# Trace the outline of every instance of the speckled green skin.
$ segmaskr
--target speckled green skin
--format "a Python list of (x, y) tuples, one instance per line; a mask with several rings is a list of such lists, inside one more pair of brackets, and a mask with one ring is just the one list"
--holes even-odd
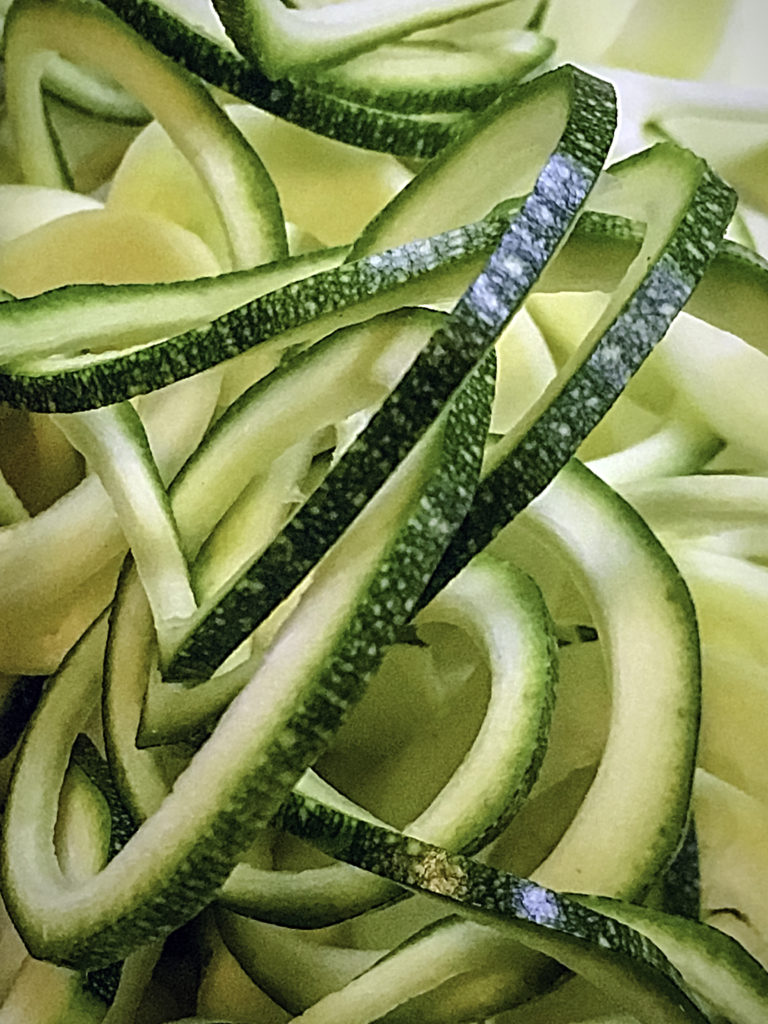
[(332, 545), (438, 415), (447, 400), (478, 360), (489, 350), (553, 256), (592, 187), (607, 151), (612, 131), (613, 94), (608, 86), (573, 69), (572, 110), (563, 137), (541, 172), (532, 192), (514, 216), (483, 270), (466, 291), (450, 315), (344, 458), (256, 563), (244, 571), (214, 609), (182, 645), (167, 669), (168, 678), (207, 678), (224, 659), (298, 583)]
[[(262, 109), (319, 134), (361, 147), (413, 158), (428, 158), (436, 154), (449, 140), (464, 119), (446, 120), (424, 114), (430, 108), (417, 94), (405, 103), (406, 113), (387, 111), (336, 95), (325, 89), (287, 79), (272, 81), (253, 63), (200, 35), (151, 0), (101, 0), (116, 14), (163, 53), (204, 80)], [(420, 115), (417, 119), (407, 115), (414, 113)]]
[[(199, 792), (200, 807), (191, 802), (172, 838), (164, 832), (162, 807), (144, 824), (165, 837), (140, 866), (140, 878), (127, 893), (121, 886), (121, 866), (142, 839), (141, 828), (107, 866), (113, 880), (102, 900), (69, 905), (69, 886), (61, 894), (68, 908), (35, 909), (35, 892), (26, 900), (13, 866), (18, 863), (21, 875), (46, 856), (27, 832), (25, 816), (32, 814), (25, 787), (50, 776), (45, 764), (30, 760), (16, 774), (18, 790), (9, 799), (4, 852), (5, 888), (10, 913), (33, 955), (86, 970), (110, 964), (149, 940), (166, 935), (194, 916), (211, 901), (243, 852), (274, 815), (304, 770), (322, 753), (348, 711), (364, 692), (365, 684), (412, 613), (420, 593), (470, 503), (479, 472), (494, 388), (495, 361), (491, 352), (471, 374), (443, 414), (440, 428), (430, 444), (425, 476), (391, 526), (386, 548), (373, 569), (346, 600), (354, 602), (322, 657), (299, 678), (296, 704), (264, 733), (254, 722), (253, 751), (244, 755), (216, 731), (199, 754), (220, 760), (227, 778), (215, 792)], [(27, 747), (45, 752), (61, 747), (56, 700), (61, 700), (54, 685), (37, 718), (37, 729), (43, 729), (46, 739), (34, 740), (35, 726), (28, 733)], [(129, 627), (129, 646), (135, 654), (137, 639)], [(114, 622), (120, 621), (120, 594)], [(35, 889), (40, 871), (33, 870)]]
[(455, 537), (425, 595), (425, 600), (479, 551), (518, 513), (527, 506), (551, 481), (618, 398), (627, 383), (666, 332), (673, 319), (685, 305), (717, 251), (735, 205), (735, 194), (701, 162), (689, 205), (680, 224), (672, 225), (669, 240), (633, 295), (553, 399), (504, 454), (504, 459), (484, 478), (467, 519)]
[[(23, 362), (16, 358), (13, 368), (0, 373), (0, 399), (16, 407), (41, 412), (75, 412), (116, 403), (193, 375), (260, 345), (309, 325), (313, 339), (345, 325), (403, 305), (442, 300), (456, 283), (479, 271), (483, 261), (498, 242), (508, 222), (495, 214), (484, 220), (319, 273), (265, 294), (202, 327), (132, 352)], [(74, 286), (57, 293), (62, 317), (75, 315), (71, 305), (88, 298), (87, 286)], [(18, 301), (31, 310), (44, 308), (46, 297)], [(127, 295), (129, 286), (114, 286)], [(34, 311), (30, 318), (30, 330), (34, 330)], [(157, 285), (158, 295), (168, 286)]]
[(634, 930), (555, 891), (412, 838), (355, 819), (303, 796), (291, 795), (278, 818), (282, 827), (340, 860), (394, 881), (411, 892), (434, 896), (473, 919), (498, 926), (523, 944), (552, 956), (613, 994), (623, 994), (640, 1021), (707, 1024), (707, 1019), (677, 971), (653, 943)]

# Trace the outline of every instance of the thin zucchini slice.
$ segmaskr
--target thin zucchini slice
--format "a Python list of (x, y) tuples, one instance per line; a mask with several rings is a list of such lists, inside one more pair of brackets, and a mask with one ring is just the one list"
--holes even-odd
[(454, 111), (481, 110), (499, 94), (547, 59), (554, 49), (554, 42), (538, 33), (510, 30), (472, 34), (460, 42), (416, 36), (367, 51), (333, 67), (305, 72), (317, 86), (354, 102), (407, 112), (416, 108), (420, 111)]
[(301, 75), (305, 67), (336, 63), (379, 44), (487, 7), (497, 6), (506, 0), (402, 0), (348, 0), (316, 9), (289, 9), (276, 0), (214, 0), (214, 4), (227, 31), (241, 52), (273, 79), (286, 75)]
[[(616, 124), (615, 96), (607, 84), (567, 64), (501, 95), (417, 175), (368, 225), (356, 242), (348, 261), (478, 219), (495, 206), (518, 196), (518, 211), (510, 203), (509, 214), (515, 213), (517, 223), (506, 244), (516, 250), (500, 255), (494, 271), (500, 276), (527, 278), (541, 262), (545, 250), (537, 251), (539, 244), (554, 252), (561, 244), (602, 168)], [(526, 148), (518, 151), (509, 140), (526, 137)], [(563, 229), (564, 219), (569, 219), (568, 230)]]
[(137, 564), (138, 570), (151, 604), (161, 652), (171, 650), (176, 635), (197, 608), (185, 557), (169, 498), (150, 450), (147, 436), (140, 418), (131, 403), (120, 405), (59, 418), (58, 422), (73, 445), (85, 455), (91, 471), (96, 472), (114, 504), (120, 524)]
[(151, 116), (145, 107), (106, 75), (95, 73), (69, 61), (56, 59), (47, 67), (42, 83), (45, 93), (53, 94), (62, 102), (86, 113), (97, 116), (103, 120), (132, 125), (145, 125)]
[[(451, 545), (427, 593), (432, 593), (491, 540), (500, 527), (539, 494), (617, 399), (630, 378), (659, 341), (691, 294), (714, 256), (734, 208), (735, 196), (700, 160), (687, 151), (663, 144), (632, 157), (610, 170), (619, 187), (613, 192), (617, 212), (624, 217), (632, 207), (631, 218), (648, 221), (643, 245), (598, 320), (574, 354), (523, 420), (505, 435), (490, 451), (472, 510)], [(655, 201), (663, 194), (665, 203)]]
[[(462, 379), (493, 344), (559, 246), (590, 191), (608, 145), (608, 132), (603, 132), (600, 146), (586, 140), (585, 123), (612, 110), (612, 97), (597, 81), (567, 67), (518, 94), (519, 109), (512, 104), (513, 119), (531, 117), (542, 108), (548, 113), (547, 140), (532, 156), (535, 167), (541, 157), (545, 162), (532, 191), (515, 216), (487, 264), (360, 437), (275, 541), (191, 630), (166, 669), (168, 678), (207, 678), (224, 659), (303, 578), (425, 430)], [(510, 103), (502, 102), (472, 138), (448, 151), (431, 174), (434, 198), (425, 213), (428, 231), (446, 215), (441, 210), (442, 189), (454, 188), (488, 146), (499, 145), (498, 122), (509, 128)], [(377, 220), (383, 230), (398, 237), (418, 234), (422, 227), (412, 208), (418, 189), (401, 192)], [(536, 174), (525, 158), (512, 172), (512, 180)], [(511, 184), (494, 180), (498, 190)], [(375, 232), (375, 241), (382, 242), (381, 231)]]
[[(0, 353), (4, 364), (48, 356), (67, 357), (85, 351), (97, 352), (141, 345), (166, 335), (175, 335), (202, 326), (232, 310), (289, 284), (338, 266), (348, 252), (348, 248), (336, 248), (276, 261), (246, 271), (237, 271), (198, 280), (156, 284), (74, 285), (3, 305), (0, 320), (3, 330)], [(60, 411), (79, 411), (71, 406)]]
[[(118, 402), (190, 376), (244, 353), (259, 366), (274, 366), (286, 347), (314, 342), (334, 329), (410, 303), (443, 301), (467, 285), (502, 234), (506, 223), (498, 217), (339, 267), (346, 250), (307, 255), (253, 271), (256, 287), (245, 277), (218, 277), (196, 285), (201, 309), (193, 296), (188, 311), (185, 304), (194, 287), (167, 286), (173, 301), (163, 308), (163, 285), (151, 291), (140, 286), (116, 286), (114, 309), (110, 290), (93, 293), (76, 286), (40, 298), (0, 306), (0, 311), (13, 306), (18, 329), (7, 334), (15, 342), (6, 362), (15, 368), (0, 375), (0, 396), (10, 404), (41, 411), (75, 412)], [(134, 329), (141, 344), (122, 353), (76, 355), (81, 348), (89, 347), (102, 312), (105, 316), (108, 341), (125, 330), (129, 345)], [(97, 294), (98, 300), (86, 312), (90, 322), (83, 331), (66, 316), (81, 298)], [(57, 328), (64, 354), (38, 359), (28, 349), (55, 350)], [(145, 344), (160, 333), (168, 317), (168, 330), (187, 331), (168, 341)], [(311, 275), (318, 264), (333, 270)], [(139, 313), (141, 301), (147, 302), (151, 313)], [(125, 323), (130, 314), (137, 319), (132, 328)], [(246, 293), (253, 287), (255, 300)]]
[(660, 911), (618, 901), (575, 895), (573, 899), (642, 933), (659, 947), (679, 971), (689, 985), (699, 993), (713, 1009), (733, 1024), (760, 1024), (768, 1012), (768, 975), (737, 942), (721, 932), (700, 922), (666, 914)]
[[(554, 958), (603, 990), (645, 1024), (708, 1023), (693, 994), (660, 950), (641, 934), (584, 907), (560, 893), (512, 875), (505, 874), (458, 855), (330, 809), (307, 798), (294, 795), (286, 802), (279, 818), (284, 827), (348, 863), (390, 879), (409, 890), (434, 897), (475, 922), (492, 925), (525, 946)], [(360, 1018), (341, 1016), (353, 985), (360, 994), (371, 993), (371, 979), (364, 975), (345, 989), (313, 1007), (305, 1019), (320, 1021)]]
[[(70, 658), (41, 706), (21, 752), (6, 812), (3, 854), (4, 889), (12, 916), (32, 951), (51, 960), (92, 967), (108, 964), (152, 937), (164, 935), (208, 904), (243, 850), (272, 816), (308, 763), (323, 749), (401, 625), (410, 616), (420, 590), (467, 506), (479, 468), (494, 384), (487, 361), (467, 382), (424, 441), (403, 464), (315, 573), (312, 583), (253, 678), (176, 781), (173, 790), (100, 874), (76, 889), (62, 884), (60, 870), (48, 850), (66, 756), (99, 681), (79, 670), (80, 651)], [(148, 657), (137, 649), (132, 615), (123, 634), (123, 616), (116, 614), (110, 638), (110, 672), (131, 672)], [(151, 660), (152, 630), (144, 628), (143, 645)]]
[[(417, 625), (439, 622), (458, 624), (488, 651), (491, 673), (491, 691), (484, 722), (462, 762), (428, 807), (406, 827), (409, 832), (467, 852), (479, 850), (500, 832), (528, 795), (543, 757), (554, 695), (554, 642), (547, 614), (537, 589), (526, 576), (484, 555), (453, 580), (418, 617)], [(234, 870), (221, 894), (222, 905), (260, 919), (301, 928), (321, 927), (361, 912), (398, 895), (396, 889), (339, 866), (302, 872), (257, 870), (243, 863)]]
[[(530, 507), (523, 520), (571, 564), (592, 611), (608, 664), (607, 676), (613, 691), (610, 731), (597, 774), (573, 821), (554, 849), (532, 876), (550, 886), (636, 899), (672, 859), (685, 826), (695, 766), (700, 708), (700, 669), (696, 617), (690, 596), (678, 569), (636, 513), (586, 468), (574, 460)], [(497, 542), (502, 552), (507, 543), (514, 558), (514, 541), (502, 534)], [(625, 574), (630, 572), (637, 585), (628, 594)], [(660, 688), (651, 696), (649, 686)]]
[(18, 0), (7, 15), (4, 38), (6, 98), (23, 172), (29, 182), (62, 188), (69, 184), (48, 128), (40, 85), (49, 54), (56, 53), (76, 61), (103, 67), (147, 106), (167, 130), (190, 161), (214, 199), (232, 249), (234, 266), (251, 266), (286, 254), (284, 227), (275, 188), (257, 156), (203, 88), (181, 68), (174, 66), (101, 5), (63, 1)]
[(272, 80), (253, 64), (234, 52), (220, 41), (198, 31), (153, 0), (105, 0), (106, 6), (161, 52), (208, 83), (277, 116), (322, 135), (356, 146), (412, 158), (430, 158), (439, 152), (466, 118), (460, 115), (424, 114), (418, 106), (408, 104), (413, 116), (352, 102), (305, 82), (295, 82), (287, 78)]

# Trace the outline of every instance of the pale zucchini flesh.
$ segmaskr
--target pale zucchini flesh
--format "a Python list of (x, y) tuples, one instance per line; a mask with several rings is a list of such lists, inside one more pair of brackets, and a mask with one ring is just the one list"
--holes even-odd
[[(269, 54), (298, 78), (271, 82), (218, 37), (207, 39), (149, 1), (110, 0), (119, 20), (94, 4), (18, 0), (7, 35), (32, 77), (15, 79), (32, 111), (40, 85), (36, 31), (48, 47), (72, 54), (93, 28), (153, 59), (152, 36), (189, 69), (322, 131), (413, 155), (444, 151), (366, 230), (355, 246), (284, 261), (282, 217), (242, 231), (235, 216), (253, 196), (219, 197), (232, 263), (246, 272), (164, 289), (78, 288), (1, 306), (2, 394), (16, 405), (80, 413), (79, 441), (113, 498), (96, 502), (93, 476), (52, 515), (28, 515), (11, 485), (4, 493), (0, 557), (6, 569), (51, 550), (40, 577), (62, 588), (97, 563), (113, 574), (125, 545), (116, 522), (123, 522), (139, 571), (126, 562), (111, 613), (103, 683), (104, 617), (88, 631), (57, 673), (50, 652), (38, 671), (54, 673), (21, 743), (3, 831), (4, 898), (31, 949), (69, 967), (42, 966), (73, 983), (59, 999), (58, 1018), (100, 1019), (115, 994), (111, 969), (81, 972), (139, 947), (138, 987), (152, 969), (145, 938), (161, 936), (216, 899), (305, 928), (257, 953), (266, 926), (219, 910), (218, 926), (257, 987), (309, 1021), (446, 1024), (508, 1013), (510, 1023), (568, 1019), (568, 988), (547, 994), (567, 966), (606, 993), (569, 1013), (632, 1024), (758, 1024), (765, 1012), (765, 973), (748, 956), (692, 921), (702, 912), (760, 954), (765, 924), (758, 894), (764, 780), (722, 735), (742, 727), (726, 716), (715, 744), (712, 700), (698, 758), (722, 779), (700, 772), (690, 797), (698, 726), (698, 645), (694, 606), (677, 569), (633, 511), (571, 456), (682, 307), (764, 349), (766, 265), (740, 247), (719, 241), (732, 202), (726, 188), (694, 157), (667, 144), (620, 165), (600, 181), (591, 210), (575, 218), (608, 149), (610, 92), (569, 68), (499, 98), (486, 115), (438, 114), (411, 81), (388, 100), (381, 77), (350, 93), (356, 76), (387, 53), (360, 22), (351, 36), (345, 13), (302, 0), (294, 10), (266, 3)], [(759, 618), (767, 590), (758, 493), (741, 487), (744, 436), (709, 384), (713, 405), (693, 385), (700, 367), (692, 343), (654, 397), (651, 371), (626, 396), (629, 445), (592, 465), (631, 496), (636, 481), (654, 474), (702, 474), (681, 496), (654, 486), (638, 499), (691, 584), (704, 638), (705, 695), (735, 673), (734, 698), (746, 699), (764, 651)], [(409, 838), (305, 768), (328, 744), (350, 742), (339, 724), (390, 644), (426, 664), (418, 624), (432, 607), (487, 647), (498, 691), (469, 755), (425, 813), (401, 813)], [(535, 280), (543, 297), (567, 289), (609, 293), (581, 348), (523, 420), (488, 431), (491, 365), (485, 354)], [(362, 461), (381, 456), (380, 476), (363, 497), (351, 470), (322, 513), (351, 502), (364, 511), (331, 525), (295, 577), (278, 580), (271, 620), (219, 606), (208, 635), (222, 646), (174, 664), (176, 622), (199, 625), (196, 599), (209, 611), (265, 547), (304, 542), (285, 522), (343, 464), (346, 451)], [(549, 713), (554, 636), (540, 598), (498, 554), (541, 569), (565, 663), (582, 663), (614, 686), (610, 724), (590, 734), (580, 762), (555, 744), (530, 800), (480, 862), (467, 859), (506, 825), (536, 775)], [(236, 1009), (211, 969), (200, 990), (198, 1018), (285, 1016), (265, 995)], [(563, 896), (555, 887), (670, 902), (670, 887), (699, 883), (704, 898), (677, 901), (678, 920), (628, 904)], [(129, 405), (100, 409), (226, 361), (215, 427), (199, 444), (219, 375)], [(159, 667), (203, 680), (228, 655), (182, 723), (166, 719), (178, 688), (161, 681)], [(531, 693), (513, 692), (511, 620), (520, 622), (530, 612)], [(381, 419), (374, 412), (420, 350), (435, 354)], [(534, 834), (519, 855), (540, 866), (529, 881), (506, 874), (505, 854), (532, 822)], [(382, 312), (399, 333), (381, 380), (370, 366)], [(109, 769), (80, 738), (101, 695)], [(37, 153), (67, 177), (55, 121), (44, 114)], [(2, 607), (34, 601), (44, 583), (10, 572)], [(273, 870), (324, 856), (300, 851), (307, 840), (350, 863), (305, 872)], [(136, 992), (122, 987), (107, 1023), (140, 1017)], [(185, 401), (200, 404), (193, 427), (158, 440)], [(465, 292), (453, 314), (397, 311), (404, 302), (442, 304)], [(280, 49), (311, 24), (332, 27), (324, 42)], [(472, 501), (484, 457), (480, 498), (448, 558), (441, 555)], [(610, 451), (610, 422), (589, 438), (585, 458)], [(98, 608), (66, 592), (85, 625), (114, 591), (109, 580)], [(42, 688), (42, 677), (2, 678), (11, 695)], [(18, 978), (22, 1013), (31, 1012), (35, 972)], [(461, 36), (461, 23), (420, 41), (433, 50)], [(566, 329), (553, 339), (551, 370), (573, 345)], [(663, 404), (672, 395), (693, 398), (703, 419)], [(708, 488), (709, 466), (732, 477), (732, 491)], [(421, 391), (437, 374), (442, 382), (421, 420)], [(527, 2), (519, 23), (539, 28), (544, 12)], [(326, 372), (333, 395), (324, 424), (319, 383)], [(79, 540), (59, 559), (62, 539), (89, 533), (94, 557)], [(352, 60), (323, 72), (306, 64), (341, 59), (350, 44)], [(588, 686), (573, 723), (585, 720), (595, 694)], [(734, 860), (721, 819), (742, 837)], [(748, 455), (759, 464), (764, 445), (753, 429)], [(183, 126), (180, 77), (170, 113)], [(346, 918), (323, 937), (306, 928)], [(197, 451), (172, 487), (168, 482), (193, 447)], [(336, 780), (332, 751), (317, 767)], [(533, 327), (550, 340), (532, 297)], [(470, 556), (498, 534), (493, 555)], [(114, 453), (132, 464), (130, 477), (119, 473)], [(236, 964), (215, 938), (217, 962)], [(27, 712), (5, 737), (13, 747)], [(235, 140), (208, 104), (223, 139)], [(689, 387), (674, 379), (687, 359)], [(150, 409), (164, 409), (153, 437)], [(254, 270), (252, 256), (278, 261)], [(457, 97), (458, 70), (444, 95)], [(50, 34), (58, 14), (68, 30)], [(292, 551), (277, 568), (295, 569)], [(519, 711), (516, 731), (501, 724)], [(3, 793), (11, 758), (0, 766)]]

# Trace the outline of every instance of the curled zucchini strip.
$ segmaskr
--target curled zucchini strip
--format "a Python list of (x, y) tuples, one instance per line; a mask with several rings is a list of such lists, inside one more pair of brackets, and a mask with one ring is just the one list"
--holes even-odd
[[(5, 365), (23, 365), (54, 356), (60, 362), (86, 348), (96, 353), (138, 348), (164, 335), (175, 336), (203, 326), (233, 310), (292, 283), (333, 268), (342, 262), (349, 249), (341, 247), (276, 261), (244, 271), (235, 271), (208, 278), (156, 284), (74, 285), (2, 305), (0, 355)], [(41, 411), (77, 411), (94, 405), (70, 402), (60, 405), (55, 402), (40, 406)], [(108, 404), (153, 388), (127, 389), (96, 401), (95, 405)]]
[[(49, 673), (57, 668), (64, 654), (110, 599), (127, 544), (112, 503), (96, 474), (88, 474), (76, 487), (36, 515), (0, 528), (0, 573), (6, 583), (0, 596), (5, 654), (11, 664), (18, 663), (21, 670)], [(163, 483), (171, 479), (198, 442), (212, 413), (218, 392), (218, 382), (206, 376), (182, 385), (182, 391), (166, 392), (161, 402), (152, 401), (141, 410), (143, 424)], [(37, 572), (31, 576), (24, 567), (34, 562)]]
[(4, 38), (6, 99), (24, 176), (30, 183), (67, 188), (67, 172), (46, 120), (41, 83), (50, 55), (57, 53), (76, 62), (102, 68), (142, 102), (163, 125), (200, 176), (215, 203), (231, 246), (231, 257), (235, 267), (252, 266), (286, 254), (287, 248), (279, 201), (273, 183), (256, 154), (200, 84), (179, 67), (166, 60), (121, 21), (101, 6), (66, 1), (18, 0), (7, 15)]
[(306, 66), (333, 64), (387, 41), (486, 8), (497, 6), (506, 0), (351, 0), (316, 9), (288, 9), (277, 0), (214, 0), (223, 24), (241, 52), (252, 59), (271, 79), (289, 74), (300, 75)]
[(539, 33), (510, 29), (475, 33), (467, 31), (468, 38), (457, 41), (423, 36), (381, 46), (357, 55), (339, 65), (306, 72), (315, 85), (337, 96), (360, 104), (405, 112), (450, 111), (465, 112), (469, 109), (481, 110), (503, 90), (522, 78), (549, 57), (554, 49), (554, 42)]
[[(691, 597), (676, 567), (637, 514), (583, 466), (574, 460), (530, 507), (524, 518), (526, 528), (531, 527), (569, 563), (590, 604), (608, 664), (606, 673), (612, 688), (611, 721), (607, 743), (594, 781), (568, 830), (533, 875), (549, 886), (630, 898), (640, 895), (673, 856), (685, 825), (694, 771), (700, 707), (700, 668), (696, 619)], [(644, 582), (637, 592), (627, 590), (625, 583), (630, 566)]]
[[(572, 463), (551, 488), (532, 505), (512, 534), (501, 536), (494, 550), (512, 555), (531, 530), (558, 551), (579, 577), (606, 650), (613, 690), (613, 713), (608, 743), (597, 778), (576, 818), (555, 849), (534, 874), (534, 878), (549, 885), (625, 895), (639, 895), (671, 857), (685, 822), (694, 767), (699, 690), (696, 624), (690, 599), (672, 562), (639, 519), (609, 488), (577, 463)], [(317, 1018), (363, 1020), (391, 1009), (401, 1000), (423, 997), (435, 987), (467, 975), (460, 986), (466, 1000), (472, 991), (481, 1002), (469, 1012), (491, 1015), (524, 998), (531, 979), (538, 977), (543, 985), (552, 968), (546, 960), (525, 960), (519, 971), (509, 961), (514, 951), (490, 931), (449, 919), (438, 929), (430, 929), (382, 964), (348, 994), (308, 1012), (308, 1020)], [(324, 889), (312, 889), (313, 910), (291, 912), (286, 890), (283, 923), (314, 926), (328, 922), (311, 916), (323, 903)], [(491, 985), (480, 980), (476, 990), (467, 986), (471, 969), (483, 980), (497, 971), (504, 980)], [(248, 876), (248, 869), (238, 868), (223, 891), (224, 900), (241, 885), (238, 875)], [(648, 797), (649, 768), (653, 765), (658, 798)], [(620, 582), (630, 568), (638, 585), (631, 592)], [(271, 889), (267, 872), (255, 873), (263, 884), (261, 899)], [(259, 967), (247, 954), (244, 962), (259, 980)], [(645, 707), (644, 728), (638, 729), (638, 708)], [(321, 880), (322, 872), (308, 872), (305, 885), (316, 875)], [(654, 594), (646, 605), (636, 595)], [(444, 1013), (448, 1004), (434, 994)], [(648, 686), (658, 684), (658, 693), (648, 693)]]
[[(574, 354), (525, 417), (492, 448), (484, 466), (483, 479), (471, 511), (448, 550), (428, 593), (432, 593), (496, 535), (500, 528), (542, 491), (616, 400), (632, 376), (667, 331), (669, 325), (691, 296), (714, 256), (734, 208), (735, 194), (710, 171), (706, 164), (690, 152), (662, 143), (615, 166), (610, 172), (619, 188), (614, 189), (612, 214), (648, 222), (643, 243), (603, 311)], [(657, 195), (663, 190), (666, 201), (662, 209), (647, 200), (649, 195)], [(607, 206), (608, 195), (596, 196), (596, 204)]]
[(196, 610), (196, 602), (170, 501), (151, 451), (145, 430), (138, 414), (129, 402), (120, 405), (59, 418), (58, 422), (73, 445), (85, 456), (91, 470), (97, 474), (113, 502), (125, 537), (131, 549), (152, 608), (161, 653), (172, 647), (174, 637)]
[[(461, 626), (488, 655), (492, 688), (483, 724), (461, 764), (426, 809), (405, 828), (409, 833), (469, 852), (480, 849), (499, 833), (524, 801), (536, 777), (545, 748), (554, 695), (555, 647), (551, 624), (537, 588), (525, 575), (486, 556), (472, 563), (425, 608), (415, 623), (443, 622)], [(397, 889), (343, 867), (311, 869), (303, 872), (257, 870), (241, 863), (229, 878), (220, 897), (224, 906), (260, 919), (301, 928), (321, 927), (359, 913), (397, 896)]]
[(768, 1012), (768, 976), (738, 943), (722, 932), (701, 923), (621, 901), (575, 895), (574, 899), (594, 910), (635, 929), (655, 943), (679, 971), (688, 985), (696, 989), (712, 1008), (734, 1024), (758, 1024)]
[[(444, 301), (469, 283), (500, 238), (508, 221), (496, 215), (477, 223), (339, 267), (347, 250), (314, 253), (256, 270), (251, 275), (231, 275), (174, 285), (97, 287), (75, 286), (40, 297), (0, 306), (2, 321), (11, 344), (5, 351), (6, 372), (0, 373), (0, 395), (12, 405), (37, 411), (74, 412), (112, 404), (194, 375), (241, 354), (258, 366), (274, 366), (287, 346), (311, 344), (329, 331), (411, 303)], [(85, 315), (88, 321), (81, 327), (72, 318), (72, 310), (83, 298), (96, 299)], [(77, 355), (97, 335), (104, 339), (95, 354)], [(176, 334), (168, 340), (148, 344), (162, 332)], [(104, 334), (100, 334), (99, 317), (104, 316)]]
[[(110, 963), (150, 938), (165, 935), (209, 903), (239, 857), (271, 817), (299, 776), (328, 743), (345, 712), (358, 698), (399, 626), (409, 618), (421, 587), (467, 507), (477, 477), (493, 391), (492, 365), (486, 364), (472, 375), (422, 444), (388, 482), (335, 551), (316, 570), (313, 583), (271, 647), (268, 657), (180, 776), (156, 813), (147, 819), (102, 872), (76, 888), (64, 883), (50, 841), (67, 754), (80, 725), (92, 684), (75, 671), (64, 672), (48, 692), (24, 744), (6, 811), (2, 859), (4, 886), (10, 913), (33, 953), (54, 961), (92, 967)], [(110, 640), (109, 671), (134, 671), (136, 664), (152, 662), (152, 630), (145, 630), (141, 652), (137, 647), (133, 617), (116, 614)], [(398, 586), (390, 588), (393, 573), (398, 573)]]
[[(551, 889), (486, 866), (415, 839), (385, 830), (304, 798), (292, 796), (281, 813), (281, 822), (291, 831), (346, 862), (397, 882), (412, 892), (428, 895), (455, 909), (475, 923), (490, 925), (529, 948), (552, 957), (592, 983), (648, 1024), (658, 1019), (677, 1024), (709, 1024), (694, 995), (660, 950), (643, 935), (580, 904)], [(338, 992), (328, 996), (303, 1015), (306, 1022), (360, 1021), (359, 1010), (381, 990), (373, 982), (373, 972), (397, 971), (397, 952)]]
[[(607, 148), (609, 133), (602, 119), (613, 113), (613, 96), (595, 80), (567, 67), (523, 88), (512, 100), (502, 96), (470, 138), (448, 150), (427, 172), (430, 200), (425, 206), (420, 201), (423, 185), (404, 189), (364, 233), (358, 245), (362, 251), (431, 230), (447, 218), (464, 217), (464, 211), (445, 213), (442, 200), (463, 181), (480, 156), (496, 151), (513, 126), (543, 111), (547, 125), (544, 141), (516, 166), (512, 164), (509, 178), (492, 167), (488, 174), (497, 199), (523, 180), (534, 178), (533, 190), (514, 216), (490, 259), (366, 429), (272, 545), (237, 579), (218, 603), (190, 631), (166, 669), (168, 678), (206, 678), (302, 579), (335, 540), (427, 428), (462, 380), (488, 351), (558, 249), (592, 187)], [(595, 147), (593, 130), (597, 122), (602, 145)], [(537, 174), (539, 159), (545, 164)]]

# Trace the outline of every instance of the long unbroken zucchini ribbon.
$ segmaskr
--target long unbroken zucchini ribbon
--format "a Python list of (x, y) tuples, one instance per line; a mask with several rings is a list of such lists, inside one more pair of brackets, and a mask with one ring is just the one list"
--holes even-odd
[[(761, 1024), (768, 1015), (767, 975), (738, 944), (693, 919), (710, 913), (753, 938), (765, 927), (761, 900), (721, 875), (732, 854), (712, 823), (721, 809), (750, 824), (742, 851), (749, 879), (763, 831), (761, 777), (730, 752), (713, 719), (738, 732), (724, 679), (762, 708), (762, 648), (748, 628), (766, 601), (758, 489), (742, 486), (765, 453), (758, 430), (742, 431), (696, 363), (696, 344), (681, 334), (674, 355), (648, 358), (681, 312), (701, 329), (730, 327), (748, 343), (719, 378), (730, 393), (764, 340), (766, 263), (724, 238), (735, 196), (700, 157), (668, 140), (605, 168), (617, 120), (613, 86), (570, 63), (512, 86), (550, 53), (546, 6), (479, 0), (289, 5), (272, 0), (216, 0), (230, 43), (210, 10), (198, 30), (150, 0), (14, 0), (5, 23), (6, 96), (19, 173), (43, 193), (72, 183), (61, 100), (132, 125), (150, 112), (162, 123), (143, 130), (121, 165), (104, 211), (88, 197), (72, 231), (116, 219), (154, 158), (157, 190), (148, 200), (158, 238), (188, 239), (208, 277), (160, 284), (76, 284), (0, 295), (0, 395), (8, 422), (58, 431), (82, 482), (39, 514), (11, 457), (0, 460), (0, 560), (7, 633), (27, 618), (47, 647), (33, 667), (22, 636), (11, 650), (22, 668), (1, 680), (0, 726), (16, 761), (3, 808), (1, 946), (21, 969), (0, 979), (6, 1011), (25, 1001), (40, 966), (55, 983), (58, 1015), (119, 1024), (133, 1019), (161, 940), (192, 920), (207, 945), (198, 1001), (178, 1013), (357, 1024), (381, 1019), (441, 1024), (492, 1018), (565, 1020), (610, 1012), (633, 1024)], [(333, 169), (354, 158), (332, 138), (404, 156), (379, 202), (345, 235), (289, 222), (308, 177), (292, 181), (282, 119), (309, 130)], [(234, 957), (248, 976), (249, 1010), (212, 998)], [(0, 285), (4, 253), (41, 252), (61, 228), (43, 224), (0, 244)], [(74, 606), (74, 644), (24, 567), (33, 558), (59, 602)], [(643, 483), (643, 473), (698, 473), (696, 487)], [(164, 192), (179, 158), (191, 210)], [(630, 440), (616, 451), (614, 405), (631, 423)], [(221, 107), (211, 85), (262, 108)], [(718, 367), (718, 341), (705, 334), (707, 365)], [(610, 483), (646, 514), (661, 540)]]

